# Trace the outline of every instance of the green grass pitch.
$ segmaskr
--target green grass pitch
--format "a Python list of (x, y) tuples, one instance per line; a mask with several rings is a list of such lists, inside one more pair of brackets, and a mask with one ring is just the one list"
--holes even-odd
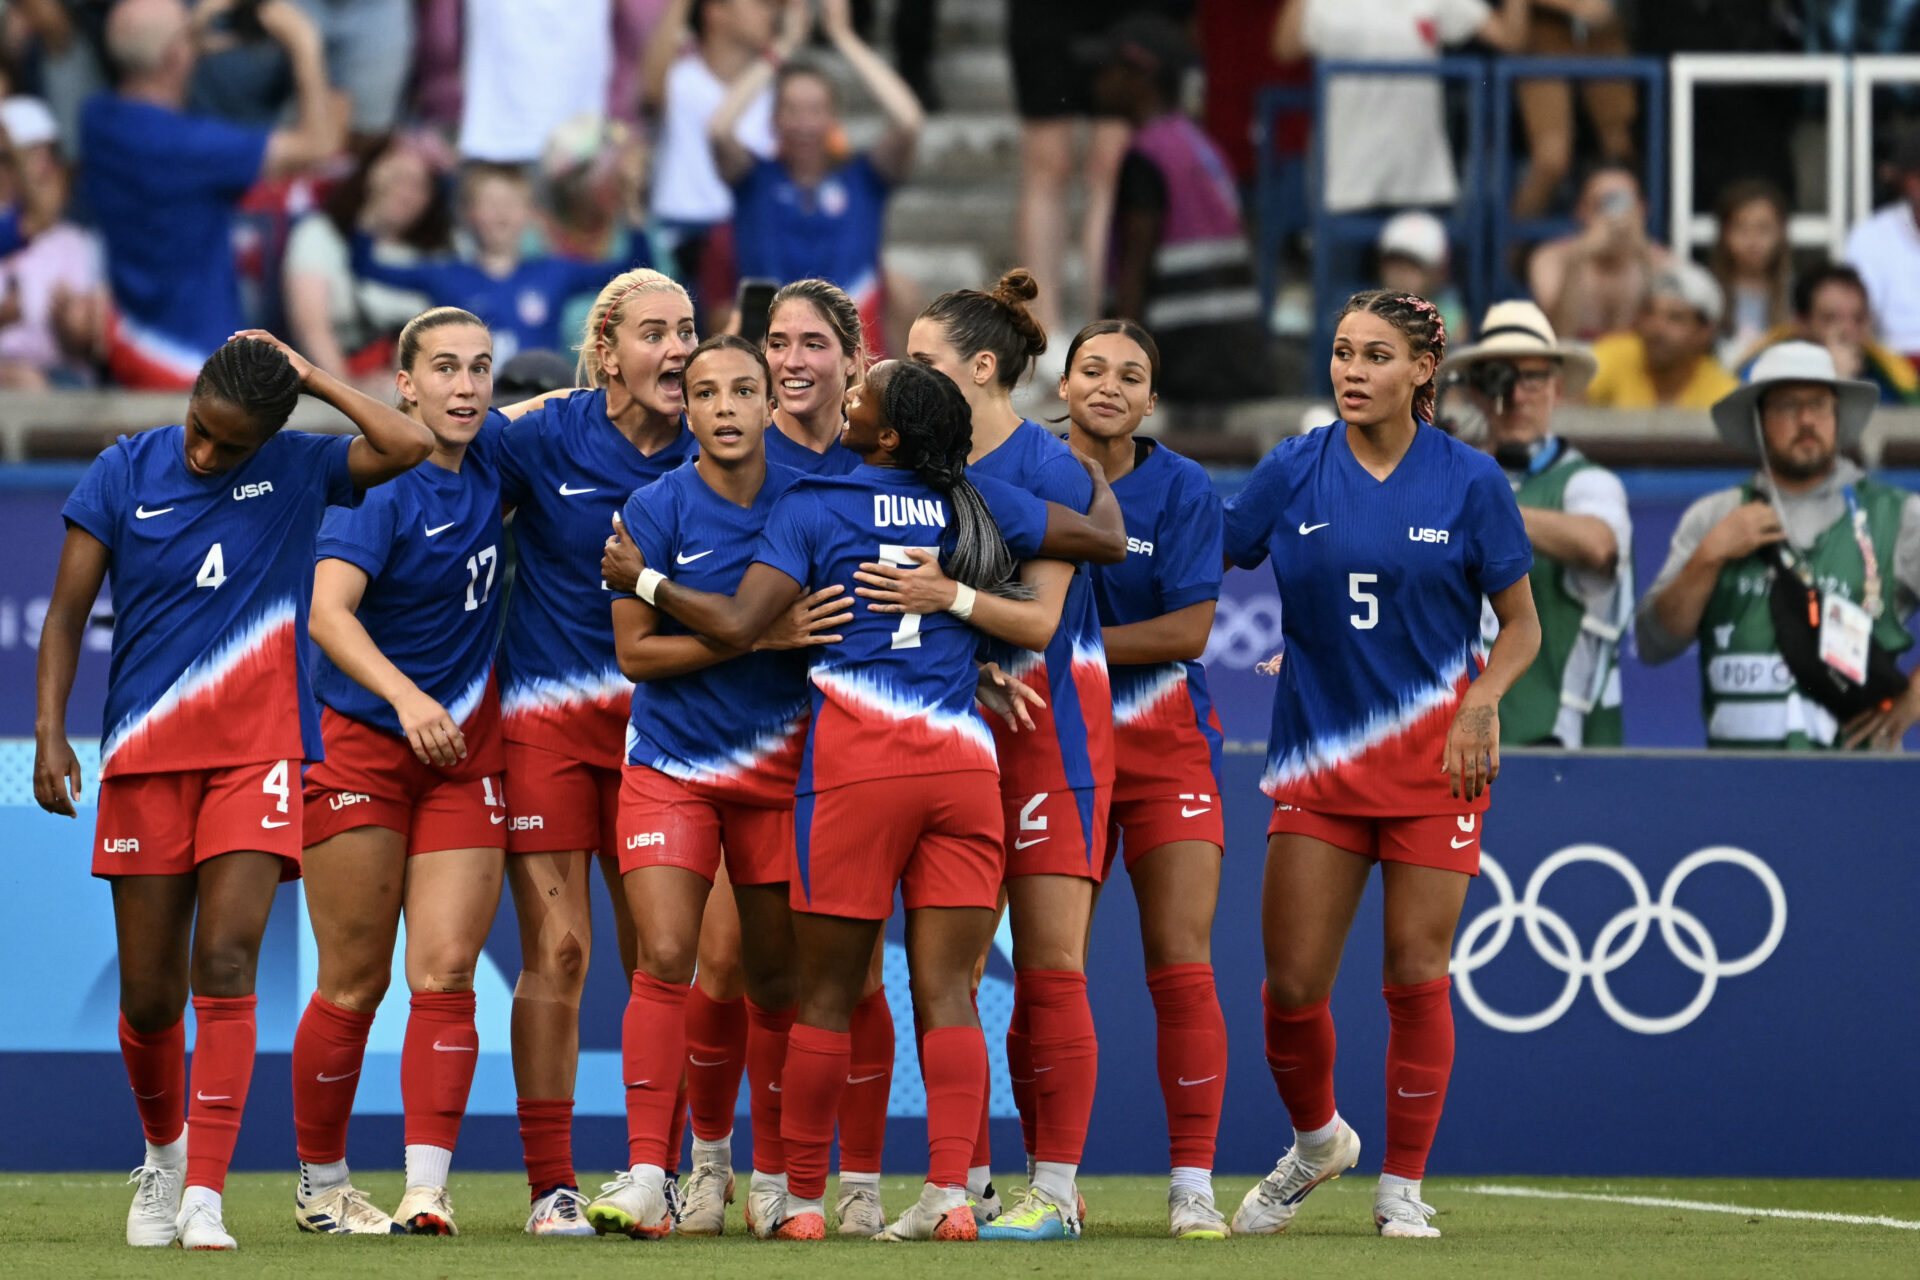
[[(1083, 1241), (1051, 1244), (897, 1245), (835, 1240), (809, 1245), (755, 1241), (745, 1233), (735, 1204), (725, 1237), (640, 1243), (620, 1239), (536, 1240), (522, 1235), (526, 1187), (515, 1175), (455, 1174), (452, 1193), (464, 1234), (456, 1239), (334, 1238), (300, 1235), (292, 1225), (292, 1175), (236, 1175), (228, 1184), (225, 1220), (242, 1247), (236, 1255), (184, 1255), (176, 1250), (132, 1250), (122, 1242), (130, 1191), (119, 1176), (80, 1174), (0, 1175), (0, 1275), (62, 1277), (180, 1275), (469, 1278), (542, 1275), (564, 1280), (651, 1275), (817, 1280), (1031, 1274), (1042, 1278), (1147, 1276), (1331, 1278), (1512, 1277), (1903, 1277), (1920, 1277), (1920, 1231), (1867, 1222), (1835, 1222), (1574, 1199), (1515, 1198), (1468, 1189), (1488, 1185), (1920, 1222), (1920, 1181), (1432, 1179), (1425, 1188), (1445, 1238), (1435, 1241), (1381, 1241), (1370, 1223), (1372, 1178), (1351, 1175), (1317, 1190), (1285, 1236), (1182, 1243), (1165, 1238), (1164, 1181), (1151, 1178), (1089, 1178), (1082, 1183), (1091, 1218)], [(355, 1181), (385, 1207), (396, 1203), (403, 1188), (397, 1173), (363, 1173)], [(1221, 1204), (1231, 1210), (1252, 1179), (1224, 1176), (1217, 1183)], [(903, 1205), (919, 1184), (888, 1177), (883, 1188), (890, 1209)]]

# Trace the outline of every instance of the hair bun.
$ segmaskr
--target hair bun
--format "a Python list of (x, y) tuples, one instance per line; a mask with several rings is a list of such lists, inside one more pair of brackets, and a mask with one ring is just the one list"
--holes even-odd
[(1029, 270), (1023, 267), (1015, 267), (1004, 274), (988, 296), (1007, 309), (1014, 327), (1023, 341), (1029, 357), (1038, 356), (1046, 350), (1048, 343), (1046, 331), (1033, 316), (1026, 304), (1036, 298), (1039, 292), (1038, 282)]

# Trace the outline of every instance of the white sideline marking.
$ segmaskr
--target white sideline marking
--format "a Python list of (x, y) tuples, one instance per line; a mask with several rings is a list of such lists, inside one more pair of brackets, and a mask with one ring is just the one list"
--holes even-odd
[(1825, 1212), (1749, 1207), (1709, 1202), (1651, 1197), (1567, 1192), (1507, 1185), (1484, 1184), (1460, 1187), (1456, 1190), (1477, 1194), (1557, 1200), (1593, 1201), (1654, 1208), (1668, 1208), (1761, 1217), (1829, 1222), (1850, 1225), (1878, 1226), (1908, 1230), (1920, 1230), (1920, 1222), (1886, 1217)]

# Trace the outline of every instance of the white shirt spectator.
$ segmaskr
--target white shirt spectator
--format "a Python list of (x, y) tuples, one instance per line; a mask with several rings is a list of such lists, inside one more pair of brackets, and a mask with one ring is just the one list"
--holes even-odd
[[(719, 174), (706, 133), (708, 120), (724, 99), (727, 88), (697, 51), (690, 50), (674, 62), (667, 75), (650, 205), (653, 216), (674, 222), (698, 225), (718, 224), (732, 218), (732, 191)], [(773, 92), (769, 87), (748, 106), (733, 134), (739, 143), (758, 158), (770, 158), (775, 148), (772, 127)]]
[(64, 368), (81, 373), (61, 348), (55, 327), (54, 307), (56, 294), (63, 290), (72, 295), (94, 294), (103, 288), (101, 249), (96, 237), (72, 223), (58, 222), (39, 234), (28, 245), (0, 262), (0, 293), (10, 280), (16, 288), (20, 319), (0, 330), (0, 361), (24, 363), (44, 372)]
[(528, 163), (539, 159), (549, 134), (563, 122), (576, 115), (604, 113), (612, 71), (612, 0), (467, 0), (464, 6), (462, 76), (465, 85), (459, 143), (463, 157), (508, 163)]
[(1910, 206), (1902, 201), (1883, 208), (1853, 228), (1846, 243), (1846, 259), (1864, 278), (1880, 335), (1887, 345), (1905, 355), (1920, 353), (1920, 231)]
[[(327, 283), (329, 310), (336, 340), (343, 354), (350, 356), (383, 333), (392, 333), (433, 303), (426, 295), (355, 277), (352, 269), (351, 247), (325, 212), (312, 212), (300, 219), (289, 234), (282, 267), (287, 275), (309, 273), (323, 277)], [(383, 242), (379, 249), (381, 260), (409, 266), (421, 259), (417, 251), (406, 245)]]

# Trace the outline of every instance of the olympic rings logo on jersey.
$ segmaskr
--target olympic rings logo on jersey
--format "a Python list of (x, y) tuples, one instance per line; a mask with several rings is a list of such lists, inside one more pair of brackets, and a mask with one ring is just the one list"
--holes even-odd
[[(1482, 852), (1481, 871), (1498, 896), (1498, 904), (1480, 913), (1461, 931), (1451, 964), (1451, 976), (1463, 1002), (1484, 1024), (1512, 1033), (1536, 1032), (1556, 1022), (1574, 1004), (1584, 979), (1591, 979), (1596, 1000), (1619, 1026), (1644, 1035), (1668, 1034), (1690, 1025), (1708, 1006), (1721, 979), (1752, 972), (1772, 955), (1785, 931), (1787, 912), (1786, 894), (1776, 873), (1754, 853), (1731, 846), (1704, 847), (1681, 860), (1669, 873), (1655, 902), (1640, 871), (1620, 852), (1598, 844), (1576, 844), (1556, 852), (1535, 869), (1519, 902), (1515, 900), (1510, 879), (1494, 858)], [(1748, 954), (1723, 961), (1712, 936), (1696, 916), (1674, 904), (1682, 885), (1694, 871), (1719, 862), (1739, 866), (1753, 875), (1769, 896), (1771, 917), (1766, 935)], [(1544, 1009), (1529, 1015), (1511, 1015), (1492, 1008), (1474, 987), (1473, 976), (1502, 952), (1518, 919), (1539, 958), (1567, 977), (1559, 995)], [(1680, 963), (1702, 977), (1700, 988), (1686, 1006), (1667, 1016), (1645, 1016), (1626, 1008), (1611, 990), (1608, 978), (1637, 954), (1655, 922), (1667, 947)], [(1547, 881), (1561, 868), (1585, 861), (1609, 867), (1626, 881), (1634, 901), (1605, 924), (1587, 954), (1565, 918), (1539, 902)]]
[(1223, 593), (1217, 603), (1213, 626), (1202, 661), (1206, 666), (1223, 665), (1230, 668), (1248, 670), (1272, 657), (1282, 643), (1282, 605), (1278, 596), (1271, 593), (1242, 597), (1231, 596)]

